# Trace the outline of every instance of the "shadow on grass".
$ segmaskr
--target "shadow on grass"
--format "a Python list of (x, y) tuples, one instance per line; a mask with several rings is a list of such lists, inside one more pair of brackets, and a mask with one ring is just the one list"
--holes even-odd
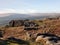
[(6, 40), (0, 40), (0, 45), (9, 45), (10, 43), (14, 43), (18, 45), (29, 45), (29, 42), (28, 41), (20, 40), (22, 39), (17, 39), (13, 37), (11, 37)]

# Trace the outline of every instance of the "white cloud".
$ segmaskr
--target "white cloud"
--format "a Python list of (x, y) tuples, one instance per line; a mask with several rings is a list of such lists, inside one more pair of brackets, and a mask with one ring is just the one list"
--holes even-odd
[(2, 9), (4, 10), (0, 10), (0, 14), (5, 13), (33, 13), (37, 12), (37, 10), (29, 9), (24, 10), (18, 9), (19, 10), (11, 9)]
[(16, 11), (13, 9), (2, 9), (4, 10), (0, 10), (0, 14), (5, 13), (14, 13)]
[(9, 15), (3, 15), (1, 14), (10, 13), (16, 13), (25, 14), (36, 13), (38, 11), (36, 10), (30, 9), (24, 10), (20, 9), (14, 10), (16, 9), (2, 9), (4, 10), (0, 10), (0, 17), (7, 16)]
[[(60, 11), (55, 11), (57, 10), (53, 11), (46, 11), (40, 10), (28, 9), (24, 10), (20, 9), (15, 10), (17, 9), (2, 9), (4, 10), (0, 10), (0, 17), (6, 16), (10, 16), (9, 15), (5, 15), (6, 12), (7, 13), (15, 13), (26, 14), (37, 13), (52, 13), (56, 12), (59, 13)], [(2, 15), (3, 13), (4, 15)]]

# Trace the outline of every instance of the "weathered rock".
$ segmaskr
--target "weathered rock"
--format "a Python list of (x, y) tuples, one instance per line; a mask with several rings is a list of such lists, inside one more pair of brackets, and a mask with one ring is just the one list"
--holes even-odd
[(9, 26), (14, 27), (23, 26), (24, 25), (24, 21), (22, 20), (12, 20), (9, 22)]
[[(56, 43), (56, 45), (60, 43), (59, 40), (60, 42), (60, 37), (54, 35), (46, 34), (39, 34), (36, 39), (36, 42), (42, 42), (47, 45), (55, 45)], [(40, 36), (39, 37), (39, 35), (40, 35)]]
[(0, 37), (3, 37), (4, 31), (5, 30), (0, 30)]

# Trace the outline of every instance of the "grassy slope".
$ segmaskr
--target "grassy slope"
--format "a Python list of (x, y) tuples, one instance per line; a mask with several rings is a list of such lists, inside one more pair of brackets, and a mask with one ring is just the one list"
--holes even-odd
[[(39, 24), (40, 26), (39, 25), (40, 29), (35, 31), (33, 30), (28, 32), (34, 33), (32, 32), (39, 33), (50, 33), (60, 36), (60, 20), (56, 19), (57, 20), (36, 20), (32, 21), (35, 22)], [(0, 29), (5, 30), (4, 38), (6, 38), (12, 36), (13, 36), (19, 39), (25, 39), (26, 34), (25, 36), (26, 32), (26, 31), (23, 30), (23, 27), (13, 27), (5, 28), (4, 27), (0, 28)], [(33, 44), (36, 45), (35, 42), (31, 42), (31, 45)]]
[[(37, 33), (52, 33), (56, 35), (60, 35), (60, 20), (56, 19), (57, 20), (41, 20), (43, 21), (39, 20), (35, 20), (32, 22), (35, 22), (39, 24), (40, 26), (39, 27), (40, 29), (35, 31), (33, 30), (28, 31), (32, 33), (34, 32)], [(14, 37), (15, 34), (16, 37), (19, 37), (20, 33), (22, 36), (26, 31), (25, 32), (23, 27), (10, 27), (8, 28), (0, 28), (4, 30), (5, 30), (6, 34), (5, 32), (4, 36), (8, 35), (6, 36), (10, 35), (10, 37), (12, 33)]]

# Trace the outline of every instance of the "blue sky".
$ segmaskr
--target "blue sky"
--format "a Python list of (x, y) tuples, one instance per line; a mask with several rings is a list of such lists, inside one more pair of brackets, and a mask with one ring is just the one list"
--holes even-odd
[(60, 0), (0, 0), (0, 13), (43, 13), (50, 12), (48, 13), (55, 12), (55, 13), (58, 12), (56, 13), (60, 12)]

